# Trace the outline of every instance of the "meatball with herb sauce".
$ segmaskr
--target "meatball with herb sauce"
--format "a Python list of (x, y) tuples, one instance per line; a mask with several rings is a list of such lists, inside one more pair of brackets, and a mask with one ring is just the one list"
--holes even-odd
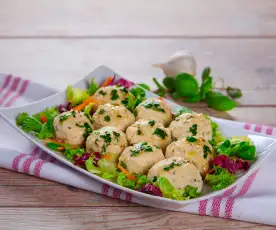
[(144, 141), (152, 144), (160, 148), (164, 149), (171, 141), (171, 134), (169, 129), (164, 127), (164, 126), (160, 121), (150, 120), (139, 120), (127, 128), (126, 133), (128, 141), (131, 144), (135, 144)]
[(97, 130), (93, 131), (91, 135), (89, 135), (86, 141), (86, 150), (91, 153), (94, 152), (98, 152), (103, 154), (105, 153), (120, 154), (127, 146), (127, 140), (125, 135), (122, 131), (115, 127), (111, 127), (107, 126)]
[(127, 99), (129, 93), (131, 95), (125, 87), (117, 85), (113, 85), (115, 86), (108, 86), (100, 88), (99, 88), (93, 96), (94, 99), (99, 101), (102, 102), (104, 103), (102, 104), (109, 103), (115, 105), (123, 105)]
[(148, 99), (144, 101), (137, 106), (135, 112), (136, 116), (136, 120), (142, 119), (146, 120), (150, 120), (152, 119), (156, 121), (159, 121), (165, 125), (163, 126), (166, 126), (171, 122), (172, 118), (172, 114), (170, 108), (166, 103), (166, 102), (160, 99)]
[(176, 157), (172, 157), (158, 162), (149, 170), (148, 174), (148, 178), (152, 180), (156, 177), (159, 178), (159, 177), (163, 177), (169, 180), (170, 183), (177, 189), (185, 189), (185, 187), (189, 185), (197, 188), (197, 192), (200, 192), (202, 190), (203, 182), (199, 171), (195, 166), (195, 165), (187, 161), (185, 161), (180, 158)]
[(90, 120), (85, 116), (83, 112), (77, 112), (73, 110), (66, 112), (62, 113), (56, 117), (55, 118), (53, 124), (54, 124), (55, 136), (58, 140), (64, 141), (66, 143), (73, 145), (81, 145), (84, 143), (85, 139), (85, 135), (89, 135), (93, 128), (93, 124), (91, 124)]
[(141, 174), (146, 174), (151, 167), (157, 162), (166, 158), (163, 156), (162, 150), (153, 145), (149, 144), (146, 142), (141, 142), (126, 148), (122, 153), (119, 159), (119, 163), (126, 166), (127, 170), (132, 173)]
[(96, 128), (100, 128), (106, 126), (113, 126), (118, 128), (123, 131), (129, 126), (135, 122), (135, 118), (133, 114), (127, 109), (123, 106), (117, 106), (109, 104), (106, 104), (99, 106), (96, 112), (94, 113), (93, 118), (94, 119)]
[(198, 139), (194, 137), (185, 137), (187, 138), (182, 138), (177, 141), (172, 143), (167, 147), (165, 156), (167, 157), (165, 158), (175, 157), (179, 157), (183, 159), (183, 160), (187, 160), (193, 162), (200, 172), (202, 173), (206, 172), (209, 168), (210, 163), (214, 156), (213, 153), (213, 148), (209, 142), (202, 139)]
[(199, 113), (185, 113), (175, 118), (175, 120), (171, 122), (171, 123), (169, 127), (171, 131), (172, 137), (172, 138), (176, 140), (182, 137), (193, 136), (207, 140), (211, 140), (212, 138), (212, 129), (211, 120), (210, 120), (204, 116), (206, 115)]

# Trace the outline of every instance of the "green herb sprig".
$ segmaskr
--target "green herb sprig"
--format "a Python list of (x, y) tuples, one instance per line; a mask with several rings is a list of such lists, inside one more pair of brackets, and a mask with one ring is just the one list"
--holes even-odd
[[(214, 109), (222, 111), (227, 111), (232, 109), (236, 107), (238, 103), (234, 100), (242, 97), (242, 93), (241, 89), (229, 87), (215, 88), (215, 84), (213, 82), (213, 77), (210, 75), (211, 71), (210, 67), (206, 67), (203, 71), (202, 76), (202, 81), (201, 86), (195, 77), (187, 73), (179, 73), (176, 78), (168, 77), (163, 78), (163, 86), (156, 78), (152, 78), (158, 89), (156, 92), (159, 95), (163, 97), (167, 93), (171, 95), (174, 100), (182, 100), (183, 102), (187, 102), (194, 103), (202, 101), (207, 102), (208, 106)], [(226, 92), (226, 95), (220, 92), (222, 91)]]

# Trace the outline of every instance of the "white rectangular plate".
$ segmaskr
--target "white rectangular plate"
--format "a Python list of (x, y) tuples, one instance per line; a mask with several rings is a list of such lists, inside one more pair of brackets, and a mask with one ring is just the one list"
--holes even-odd
[[(232, 127), (226, 124), (227, 123), (222, 119), (211, 118), (217, 122), (223, 135), (227, 137), (236, 136), (248, 136), (254, 143), (257, 149), (257, 159), (247, 172), (239, 175), (235, 183), (223, 190), (217, 191), (216, 192), (212, 191), (205, 185), (203, 194), (201, 197), (194, 199), (182, 201), (171, 200), (166, 198), (153, 196), (126, 188), (114, 183), (101, 178), (101, 177), (94, 175), (83, 169), (74, 165), (65, 158), (60, 152), (56, 152), (46, 147), (42, 141), (26, 133), (16, 126), (16, 118), (19, 113), (24, 112), (31, 114), (37, 113), (49, 107), (55, 106), (66, 103), (65, 90), (54, 95), (33, 103), (27, 105), (4, 109), (0, 109), (0, 114), (12, 127), (23, 135), (28, 139), (55, 158), (74, 169), (83, 173), (94, 179), (107, 184), (116, 188), (132, 194), (138, 198), (141, 198), (147, 200), (152, 204), (154, 204), (160, 207), (163, 206), (169, 208), (174, 208), (181, 207), (189, 203), (195, 202), (206, 199), (221, 194), (226, 190), (234, 186), (247, 178), (252, 172), (258, 168), (260, 164), (276, 147), (276, 139), (262, 135), (256, 135), (252, 132)], [(106, 77), (115, 75), (120, 78), (120, 76), (105, 66), (101, 66), (84, 78), (76, 83), (73, 87), (77, 87), (82, 89), (86, 89), (91, 78), (95, 77), (95, 81), (99, 84), (103, 83)], [(173, 112), (181, 107), (167, 100), (166, 100)], [(159, 96), (147, 91), (147, 97), (155, 98)]]

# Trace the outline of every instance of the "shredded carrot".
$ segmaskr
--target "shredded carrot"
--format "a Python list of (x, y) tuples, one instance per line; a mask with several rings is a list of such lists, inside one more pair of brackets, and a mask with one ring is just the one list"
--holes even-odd
[(53, 139), (47, 138), (44, 139), (45, 142), (49, 142), (61, 145), (64, 145), (64, 143)]
[(208, 174), (212, 173), (214, 170), (214, 168), (211, 168), (211, 169), (207, 171), (202, 174), (202, 177), (204, 177)]
[(42, 123), (46, 123), (48, 119), (47, 118), (45, 115), (41, 114), (40, 117), (40, 119)]
[(112, 155), (106, 155), (105, 154), (104, 159), (109, 160), (112, 158)]
[(93, 96), (91, 96), (85, 100), (80, 104), (74, 107), (73, 110), (80, 111), (84, 109), (88, 104), (93, 103), (97, 104), (101, 104), (100, 101), (94, 99)]
[(163, 100), (163, 97), (158, 97), (159, 100)]
[(66, 149), (65, 148), (64, 146), (61, 146), (57, 148), (58, 151), (62, 151)]
[(126, 175), (128, 179), (133, 180), (135, 180), (136, 182), (137, 178), (130, 173), (120, 165), (118, 163), (117, 167)]
[(110, 85), (110, 84), (113, 80), (113, 76), (109, 76), (102, 85), (101, 87), (105, 87), (109, 85)]

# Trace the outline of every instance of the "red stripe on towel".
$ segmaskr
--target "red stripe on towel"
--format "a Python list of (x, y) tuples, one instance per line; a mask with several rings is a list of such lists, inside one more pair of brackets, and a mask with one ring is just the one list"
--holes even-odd
[(23, 164), (23, 173), (28, 173), (29, 175), (30, 171), (30, 167), (32, 162), (36, 159), (38, 158), (35, 156), (31, 156), (31, 157), (25, 160)]
[(24, 153), (18, 155), (13, 159), (12, 166), (12, 170), (17, 171), (18, 171), (19, 163), (22, 158), (26, 156), (26, 154), (22, 154)]
[(9, 107), (20, 97), (24, 94), (29, 84), (29, 80), (24, 80), (24, 81), (21, 88), (19, 92), (14, 96), (6, 103), (5, 107)]
[(17, 88), (21, 79), (22, 78), (17, 77), (15, 78), (14, 79), (12, 85), (11, 85), (9, 90), (8, 88), (8, 90), (3, 96), (0, 100), (0, 107), (4, 102), (14, 90), (15, 92)]
[(251, 124), (247, 123), (244, 125), (244, 129), (246, 130), (250, 130), (251, 126)]
[(118, 189), (114, 189), (113, 192), (113, 198), (117, 199), (121, 199), (120, 198), (122, 191)]
[(3, 85), (0, 89), (0, 93), (6, 88), (7, 88), (8, 85), (12, 77), (12, 75), (7, 75)]
[(258, 172), (258, 170), (257, 170), (249, 176), (244, 183), (241, 189), (237, 195), (228, 199), (226, 203), (225, 210), (225, 218), (231, 219), (232, 218), (232, 214), (234, 205), (236, 198), (244, 196), (246, 194), (253, 183), (255, 179)]
[(256, 125), (254, 129), (254, 132), (261, 133), (262, 131), (262, 126), (260, 125)]
[(125, 200), (129, 202), (132, 202), (132, 194), (128, 193), (126, 193)]
[(266, 135), (272, 135), (273, 131), (273, 127), (267, 127), (266, 132), (265, 130)]
[(43, 165), (48, 162), (44, 161), (46, 160), (41, 160), (37, 162), (34, 168), (34, 176), (40, 177), (40, 173)]
[(201, 215), (206, 215), (206, 211), (207, 207), (208, 199), (204, 200), (203, 200), (199, 202), (199, 210), (198, 214)]
[(226, 191), (220, 196), (218, 196), (213, 199), (211, 212), (213, 216), (218, 217), (219, 215), (221, 203), (223, 199), (224, 198), (232, 195), (235, 190), (237, 186), (235, 186), (230, 189)]
[(102, 186), (102, 194), (108, 196), (109, 186), (110, 185), (104, 184)]

